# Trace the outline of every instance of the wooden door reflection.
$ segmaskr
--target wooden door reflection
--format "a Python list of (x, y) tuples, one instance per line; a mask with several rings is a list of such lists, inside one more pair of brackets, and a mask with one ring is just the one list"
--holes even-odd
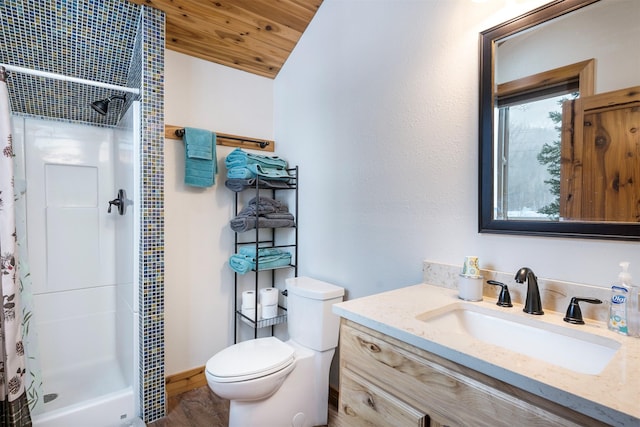
[(589, 96), (566, 102), (563, 106), (563, 126), (561, 148), (560, 216), (564, 220), (597, 221), (640, 222), (640, 86), (627, 89)]

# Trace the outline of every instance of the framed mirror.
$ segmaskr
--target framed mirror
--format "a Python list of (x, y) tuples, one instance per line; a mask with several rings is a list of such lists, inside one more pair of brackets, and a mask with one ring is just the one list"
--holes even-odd
[(637, 42), (640, 38), (640, 2), (636, 0), (555, 0), (537, 9), (480, 33), (479, 232), (629, 240), (640, 240), (640, 49)]

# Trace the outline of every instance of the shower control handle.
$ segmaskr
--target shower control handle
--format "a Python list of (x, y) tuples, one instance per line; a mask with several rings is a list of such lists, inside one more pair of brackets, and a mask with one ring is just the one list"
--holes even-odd
[(124, 215), (125, 213), (126, 201), (125, 191), (123, 189), (119, 189), (117, 198), (112, 200), (108, 202), (109, 204), (108, 209), (108, 213), (111, 213), (112, 205), (115, 205), (118, 209), (119, 216), (120, 215)]

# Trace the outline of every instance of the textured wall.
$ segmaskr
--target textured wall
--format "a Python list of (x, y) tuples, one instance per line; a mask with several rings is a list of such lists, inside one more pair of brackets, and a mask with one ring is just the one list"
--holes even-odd
[[(226, 263), (233, 252), (234, 234), (228, 224), (233, 215), (234, 193), (224, 186), (225, 175), (224, 158), (233, 148), (217, 146), (219, 171), (215, 186), (203, 189), (184, 186), (184, 142), (168, 138), (165, 143), (165, 306), (166, 374), (170, 375), (203, 366), (212, 355), (233, 343), (233, 272)], [(236, 70), (171, 51), (166, 51), (165, 96), (165, 119), (167, 124), (200, 128), (226, 133), (273, 140), (273, 80)]]
[(541, 276), (607, 287), (616, 278), (619, 260), (631, 259), (634, 276), (640, 277), (640, 244), (623, 242), (477, 234), (478, 152), (478, 33), (540, 4), (533, 2), (446, 0), (389, 2), (325, 0), (276, 80), (275, 88), (275, 132), (281, 155), (300, 165), (302, 171), (300, 240), (301, 273), (345, 286), (351, 298), (422, 281), (422, 260), (461, 265), (465, 255), (478, 255), (484, 268), (514, 272), (526, 264)]

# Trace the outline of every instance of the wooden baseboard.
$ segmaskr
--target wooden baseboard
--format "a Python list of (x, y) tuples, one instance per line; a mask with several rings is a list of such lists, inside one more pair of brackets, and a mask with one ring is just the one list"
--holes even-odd
[(195, 368), (187, 371), (172, 375), (166, 377), (165, 381), (167, 398), (207, 385), (205, 374), (205, 366)]

